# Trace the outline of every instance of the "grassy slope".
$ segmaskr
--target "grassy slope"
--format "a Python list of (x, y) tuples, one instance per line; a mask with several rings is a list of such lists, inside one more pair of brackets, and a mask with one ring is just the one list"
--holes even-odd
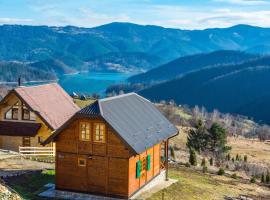
[(86, 100), (74, 99), (74, 102), (81, 108), (83, 108), (89, 105), (95, 101), (96, 100), (88, 99)]
[(264, 187), (260, 187), (255, 184), (245, 183), (238, 180), (222, 176), (204, 174), (185, 167), (180, 167), (178, 168), (174, 168), (170, 170), (170, 177), (179, 181), (168, 188), (167, 188), (153, 195), (149, 200), (158, 200), (162, 199), (162, 193), (164, 193), (164, 200), (172, 200), (176, 199), (183, 200), (220, 200), (224, 199), (225, 195), (237, 196), (242, 195), (247, 195), (257, 197), (253, 199), (270, 199), (270, 192), (268, 188)]
[(23, 199), (28, 200), (34, 200), (43, 199), (38, 197), (37, 195), (43, 191), (45, 190), (44, 185), (48, 183), (54, 183), (54, 179), (55, 171), (53, 170), (46, 170), (44, 171), (31, 174), (26, 174), (21, 176), (15, 177), (8, 179), (8, 185), (18, 193)]

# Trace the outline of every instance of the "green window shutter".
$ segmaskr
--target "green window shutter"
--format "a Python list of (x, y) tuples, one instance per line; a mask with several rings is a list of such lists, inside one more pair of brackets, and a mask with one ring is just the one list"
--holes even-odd
[(136, 167), (136, 178), (140, 178), (141, 176), (141, 164), (142, 166), (140, 159), (138, 162), (137, 160)]
[(147, 171), (149, 171), (151, 167), (151, 155), (147, 155)]

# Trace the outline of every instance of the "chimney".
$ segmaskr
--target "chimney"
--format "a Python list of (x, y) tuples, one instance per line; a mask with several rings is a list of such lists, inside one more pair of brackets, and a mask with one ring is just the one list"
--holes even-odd
[(21, 84), (21, 77), (19, 77), (18, 80), (18, 85), (20, 88)]

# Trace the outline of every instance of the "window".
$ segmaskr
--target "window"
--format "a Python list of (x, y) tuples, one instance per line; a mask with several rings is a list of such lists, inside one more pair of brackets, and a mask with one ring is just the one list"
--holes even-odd
[(94, 141), (96, 142), (100, 142), (105, 143), (105, 125), (101, 123), (97, 123), (96, 125), (95, 123), (94, 130)]
[(5, 119), (12, 120), (18, 120), (18, 112), (19, 108), (19, 104), (18, 102), (12, 106), (5, 114)]
[(88, 123), (80, 123), (80, 139), (83, 141), (90, 141), (90, 124)]
[(27, 147), (31, 146), (30, 141), (30, 137), (23, 137), (22, 139), (22, 143), (23, 147)]
[(86, 159), (82, 158), (79, 158), (78, 161), (78, 166), (83, 167), (87, 166), (86, 165)]
[(22, 119), (24, 120), (28, 120), (35, 121), (36, 119), (36, 118), (35, 114), (28, 109), (25, 104), (23, 104), (22, 109)]

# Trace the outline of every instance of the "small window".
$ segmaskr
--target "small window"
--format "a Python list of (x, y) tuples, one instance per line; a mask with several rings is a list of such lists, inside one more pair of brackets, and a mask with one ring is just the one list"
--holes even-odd
[(105, 125), (101, 123), (96, 123), (94, 127), (94, 134), (95, 132), (94, 137), (94, 141), (97, 142), (105, 143)]
[(80, 123), (80, 139), (83, 141), (90, 141), (90, 124), (88, 123)]
[(78, 161), (78, 165), (81, 167), (85, 167), (86, 165), (86, 159), (82, 158), (79, 158)]
[(23, 137), (22, 139), (22, 143), (23, 147), (30, 147), (31, 145), (31, 141), (30, 137)]
[(23, 104), (22, 109), (22, 119), (24, 120), (28, 120), (35, 121), (36, 119), (36, 118), (35, 114), (28, 109), (25, 104)]
[(12, 106), (5, 114), (5, 119), (12, 120), (18, 120), (18, 112), (19, 108), (19, 104), (18, 102)]

